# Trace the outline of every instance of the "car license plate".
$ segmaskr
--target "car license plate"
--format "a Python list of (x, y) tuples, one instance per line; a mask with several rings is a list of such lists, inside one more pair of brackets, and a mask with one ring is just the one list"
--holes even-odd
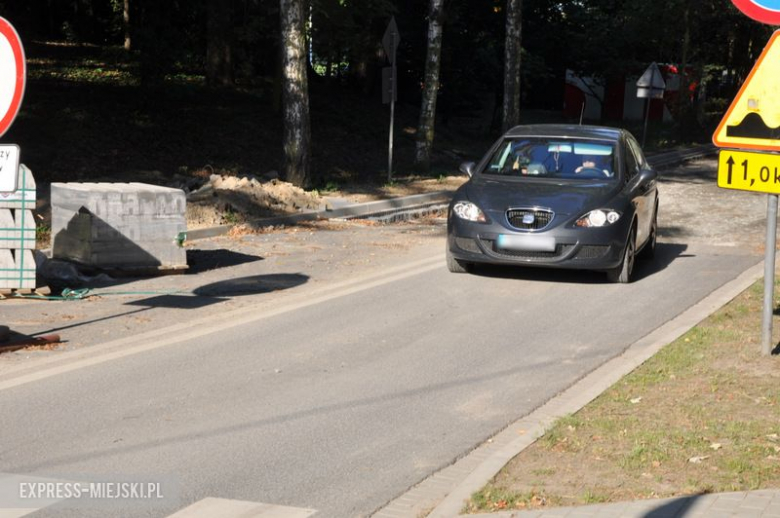
[(515, 251), (538, 252), (554, 252), (556, 247), (555, 239), (551, 237), (538, 236), (530, 235), (526, 236), (522, 235), (502, 235), (497, 236), (497, 248), (507, 250)]

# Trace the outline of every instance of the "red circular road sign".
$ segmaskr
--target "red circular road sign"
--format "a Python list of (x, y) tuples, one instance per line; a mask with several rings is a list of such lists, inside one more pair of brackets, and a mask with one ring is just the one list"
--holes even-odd
[(20, 109), (24, 92), (26, 79), (26, 62), (21, 41), (15, 29), (6, 19), (0, 17), (0, 137), (9, 129)]
[(780, 0), (732, 0), (732, 3), (743, 13), (754, 20), (771, 25), (780, 25)]

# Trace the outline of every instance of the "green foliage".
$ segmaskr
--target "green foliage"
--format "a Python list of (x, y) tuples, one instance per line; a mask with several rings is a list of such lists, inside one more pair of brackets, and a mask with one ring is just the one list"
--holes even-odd
[(36, 225), (35, 233), (36, 235), (36, 247), (40, 249), (49, 247), (51, 243), (51, 229), (48, 225), (41, 223)]
[(587, 490), (582, 496), (581, 501), (586, 505), (602, 503), (609, 501), (609, 496), (597, 494), (590, 490)]
[(229, 208), (222, 213), (222, 218), (225, 224), (234, 225), (238, 224), (241, 220), (239, 214), (234, 211), (230, 208)]
[[(687, 79), (697, 87), (674, 112), (678, 122), (674, 136), (663, 135), (670, 142), (705, 137), (741, 84), (773, 29), (749, 19), (728, 2), (677, 0), (650, 2), (643, 0), (523, 0), (522, 113), (535, 108), (560, 111), (567, 69), (597, 78), (635, 77), (651, 62), (686, 65)], [(0, 14), (13, 21), (25, 42), (36, 40), (94, 44), (113, 49), (115, 62), (106, 67), (63, 71), (57, 78), (94, 83), (118, 82), (133, 87), (170, 81), (191, 84), (204, 80), (208, 29), (208, 0), (176, 1), (129, 0), (133, 50), (129, 53), (122, 48), (124, 40), (123, 1), (49, 0), (1, 1)], [(419, 107), (426, 50), (428, 0), (310, 0), (307, 33), (310, 52), (310, 90), (338, 91), (371, 99), (361, 105), (378, 104), (381, 68), (388, 65), (381, 39), (392, 15), (396, 17), (401, 39), (397, 57), (399, 102)], [(490, 132), (496, 107), (501, 105), (504, 60), (505, 0), (467, 0), (445, 3), (440, 85), (436, 111), (444, 126), (471, 119), (480, 133)], [(279, 0), (231, 0), (232, 61), (238, 86), (256, 88), (261, 99), (279, 104)], [(706, 91), (706, 103), (697, 104), (699, 91)]]
[(334, 192), (339, 190), (339, 186), (336, 182), (332, 181), (328, 181), (325, 186), (321, 189), (321, 191), (327, 193)]

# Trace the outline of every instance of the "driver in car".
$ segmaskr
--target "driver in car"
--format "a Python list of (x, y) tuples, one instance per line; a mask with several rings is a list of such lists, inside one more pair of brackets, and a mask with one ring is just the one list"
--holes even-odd
[(575, 173), (578, 174), (584, 171), (602, 171), (605, 175), (610, 176), (610, 172), (606, 169), (602, 169), (597, 166), (595, 157), (590, 156), (584, 156), (583, 158), (582, 165), (575, 169)]

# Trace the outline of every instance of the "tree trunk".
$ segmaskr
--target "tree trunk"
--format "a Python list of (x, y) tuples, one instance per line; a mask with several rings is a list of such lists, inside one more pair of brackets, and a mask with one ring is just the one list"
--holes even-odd
[(298, 187), (307, 188), (310, 183), (310, 149), (311, 145), (307, 69), (306, 45), (304, 29), (304, 0), (280, 0), (280, 9), (282, 37), (283, 90), (282, 94), (283, 116), (283, 140), (284, 158), (283, 169), (286, 179)]
[(124, 0), (123, 5), (123, 17), (124, 39), (124, 49), (128, 51), (132, 50), (131, 29), (130, 4), (130, 0)]
[(504, 67), (504, 85), (502, 131), (503, 132), (518, 124), (520, 119), (520, 84), (521, 54), (522, 0), (507, 0), (506, 15), (506, 25)]
[(231, 24), (231, 3), (223, 0), (208, 0), (208, 23), (207, 34), (208, 38), (206, 62), (206, 78), (208, 86), (232, 86), (234, 83), (231, 36), (233, 32)]
[(431, 0), (429, 15), (428, 43), (424, 83), (420, 117), (417, 131), (415, 161), (415, 167), (419, 170), (428, 171), (430, 167), (430, 159), (434, 136), (434, 129), (437, 97), (439, 86), (440, 61), (442, 38), (443, 0)]
[(675, 109), (675, 113), (681, 137), (683, 137), (687, 128), (686, 120), (689, 116), (691, 103), (689, 97), (689, 82), (687, 73), (691, 34), (690, 21), (690, 5), (686, 2), (684, 8), (683, 16), (684, 32), (682, 40), (682, 56), (679, 70), (678, 71), (679, 79), (678, 92)]

